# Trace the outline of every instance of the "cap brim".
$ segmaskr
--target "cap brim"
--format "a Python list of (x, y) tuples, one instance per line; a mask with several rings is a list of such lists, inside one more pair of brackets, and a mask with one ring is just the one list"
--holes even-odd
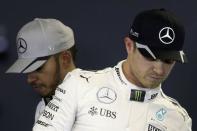
[[(165, 59), (174, 60), (181, 63), (187, 63), (188, 61), (187, 57), (186, 56), (183, 51), (177, 51), (161, 50), (151, 48), (152, 53), (155, 55), (156, 59), (167, 60)], [(138, 49), (143, 56), (148, 57), (152, 57), (150, 53), (143, 48), (138, 48)]]
[(165, 59), (163, 60), (167, 59), (174, 60), (181, 63), (187, 63), (188, 61), (187, 57), (186, 56), (183, 51), (164, 51), (160, 50), (162, 51), (154, 50), (156, 51), (152, 51), (157, 55), (155, 56), (161, 59)]
[(35, 62), (36, 58), (29, 58), (27, 59), (23, 58), (19, 58), (21, 59), (17, 59), (15, 63), (5, 72), (8, 73), (28, 73), (34, 71), (46, 62), (46, 60), (36, 61)]

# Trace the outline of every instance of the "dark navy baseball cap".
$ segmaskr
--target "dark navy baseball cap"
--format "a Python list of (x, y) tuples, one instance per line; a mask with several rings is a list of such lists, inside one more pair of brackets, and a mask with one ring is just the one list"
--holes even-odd
[(131, 27), (129, 34), (129, 36), (132, 40), (136, 42), (136, 46), (139, 50), (142, 55), (146, 57), (152, 57), (153, 59), (170, 60), (174, 60), (182, 63), (186, 63), (187, 62), (187, 58), (184, 52), (183, 53), (183, 48), (185, 36), (185, 30), (183, 25), (178, 21), (176, 16), (172, 13), (171, 12), (164, 9), (154, 9), (150, 10), (147, 10), (140, 13), (136, 16)]

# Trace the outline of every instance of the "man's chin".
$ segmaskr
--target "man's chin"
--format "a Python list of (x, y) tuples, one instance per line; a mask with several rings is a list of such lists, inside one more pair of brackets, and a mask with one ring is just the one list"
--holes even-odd
[(48, 92), (42, 92), (44, 93), (40, 93), (38, 94), (42, 97), (49, 97), (53, 96), (54, 93)]
[(46, 88), (36, 88), (34, 89), (36, 93), (40, 95), (41, 97), (45, 97), (49, 96), (50, 93), (49, 92)]
[(51, 95), (51, 93), (45, 92), (39, 92), (41, 93), (37, 93), (42, 97), (50, 97)]
[(152, 82), (148, 81), (150, 82), (144, 82), (143, 86), (144, 88), (148, 88), (153, 89), (159, 87), (161, 83), (160, 81), (156, 82)]
[(148, 85), (147, 84), (147, 88), (153, 89), (159, 87), (161, 83), (159, 82), (157, 83), (152, 83)]

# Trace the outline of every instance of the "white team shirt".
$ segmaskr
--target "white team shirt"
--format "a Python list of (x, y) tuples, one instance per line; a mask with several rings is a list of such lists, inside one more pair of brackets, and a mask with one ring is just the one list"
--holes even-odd
[(35, 119), (34, 124), (35, 124), (39, 117), (42, 113), (44, 111), (45, 107), (46, 106), (43, 98), (42, 99), (38, 104), (36, 108), (35, 117)]
[(51, 97), (46, 97), (41, 99), (41, 100), (38, 104), (36, 108), (35, 115), (34, 124), (34, 126), (37, 121), (39, 117), (43, 112), (45, 108), (45, 105), (46, 107), (47, 103), (50, 103), (48, 102), (52, 99), (52, 95)]
[(185, 110), (174, 100), (165, 95), (160, 87), (153, 89), (147, 89), (141, 88), (127, 81), (122, 71), (122, 61), (118, 65), (113, 68), (108, 68), (100, 71), (94, 72), (85, 71), (77, 69), (68, 74), (61, 85), (56, 90), (55, 96), (53, 98), (48, 104), (39, 119), (34, 126), (33, 131), (191, 131), (191, 119)]

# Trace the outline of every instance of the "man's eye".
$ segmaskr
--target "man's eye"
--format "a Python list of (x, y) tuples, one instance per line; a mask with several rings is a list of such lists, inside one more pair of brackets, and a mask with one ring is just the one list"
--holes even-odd
[(155, 59), (151, 57), (144, 57), (149, 61), (155, 61)]
[(167, 60), (162, 60), (163, 62), (167, 64), (171, 64), (174, 63), (174, 60), (170, 59), (165, 59)]
[(43, 66), (40, 67), (36, 69), (37, 72), (41, 71)]

